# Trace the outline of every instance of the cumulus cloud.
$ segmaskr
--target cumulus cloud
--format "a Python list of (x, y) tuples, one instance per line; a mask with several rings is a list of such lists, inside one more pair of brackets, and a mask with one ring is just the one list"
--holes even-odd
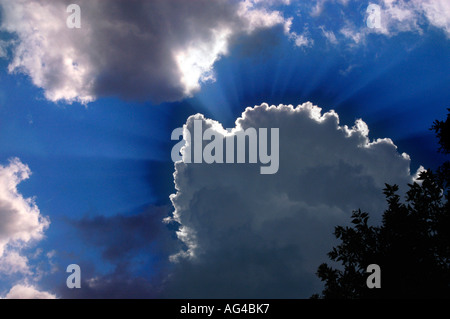
[(12, 248), (21, 247), (33, 241), (43, 239), (44, 231), (48, 227), (50, 223), (49, 219), (41, 215), (39, 209), (32, 198), (25, 198), (18, 192), (17, 187), (19, 183), (29, 178), (31, 172), (28, 166), (22, 163), (18, 158), (14, 158), (5, 166), (0, 165), (0, 256), (2, 256), (7, 246)]
[(66, 25), (66, 7), (73, 1), (65, 0), (48, 1), (36, 0), (20, 0), (16, 1), (0, 0), (3, 15), (1, 29), (17, 36), (13, 41), (13, 58), (9, 66), (9, 72), (22, 72), (29, 75), (36, 86), (43, 88), (46, 98), (52, 101), (79, 101), (86, 104), (100, 96), (114, 95), (129, 99), (149, 99), (157, 102), (177, 100), (190, 95), (199, 90), (202, 82), (214, 80), (213, 64), (228, 52), (229, 39), (240, 34), (250, 34), (254, 31), (283, 25), (285, 33), (289, 33), (289, 21), (278, 11), (269, 8), (277, 1), (267, 2), (248, 0), (239, 2), (223, 0), (184, 1), (180, 0), (136, 1), (114, 0), (108, 1), (94, 0), (81, 0), (77, 2), (81, 9), (81, 28), (70, 29)]
[[(32, 243), (42, 239), (44, 235), (44, 231), (49, 227), (50, 222), (48, 218), (41, 215), (39, 209), (32, 198), (24, 198), (18, 191), (17, 186), (23, 181), (29, 178), (31, 172), (28, 166), (22, 163), (18, 158), (10, 159), (9, 165), (0, 165), (0, 276), (3, 278), (13, 275), (18, 275), (26, 279), (35, 275), (27, 257), (22, 254), (22, 249), (26, 248)], [(6, 298), (45, 298), (53, 296), (46, 292), (40, 292), (32, 286), (19, 284), (12, 287)], [(37, 280), (39, 275), (33, 279)]]
[[(371, 213), (375, 222), (379, 222), (386, 203), (381, 191), (385, 183), (394, 183), (405, 186), (414, 179), (409, 169), (410, 159), (407, 154), (400, 154), (390, 139), (369, 140), (369, 127), (361, 120), (357, 120), (352, 128), (340, 124), (338, 115), (333, 111), (322, 114), (321, 109), (308, 102), (296, 107), (289, 105), (269, 106), (264, 104), (247, 109), (236, 122), (235, 132), (249, 128), (279, 128), (279, 171), (272, 175), (260, 175), (259, 164), (187, 164), (181, 161), (175, 164), (174, 182), (177, 192), (170, 197), (175, 211), (166, 221), (176, 221), (180, 226), (177, 235), (179, 240), (184, 243), (185, 249), (173, 255), (175, 270), (169, 280), (165, 291), (168, 296), (185, 297), (246, 297), (250, 298), (265, 297), (280, 298), (307, 297), (321, 289), (320, 283), (314, 274), (319, 264), (327, 259), (326, 254), (332, 247), (334, 226), (347, 223), (353, 210), (360, 208)], [(202, 119), (203, 129), (210, 128), (223, 133), (220, 123), (197, 115), (189, 117), (183, 129), (192, 133), (194, 120)], [(188, 154), (195, 143), (186, 144), (182, 151), (183, 155)]]
[(43, 291), (38, 290), (37, 288), (32, 285), (24, 284), (18, 284), (14, 286), (13, 286), (3, 299), (54, 299), (57, 297), (56, 296), (50, 293)]

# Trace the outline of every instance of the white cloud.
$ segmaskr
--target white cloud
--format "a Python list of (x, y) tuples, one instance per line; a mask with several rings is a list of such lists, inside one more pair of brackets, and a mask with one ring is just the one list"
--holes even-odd
[[(368, 10), (361, 6), (360, 12), (363, 12), (359, 20), (355, 20), (354, 17), (350, 19), (348, 13), (349, 8), (344, 7), (351, 1), (321, 0), (316, 0), (312, 5), (311, 16), (316, 17), (323, 14), (325, 3), (335, 7), (330, 10), (340, 10), (344, 18), (344, 25), (336, 28), (346, 39), (351, 40), (352, 45), (359, 44), (364, 44), (367, 36), (372, 33), (391, 37), (403, 32), (412, 32), (423, 33), (423, 28), (427, 23), (444, 31), (448, 38), (450, 38), (450, 2), (446, 0), (379, 0), (369, 1), (364, 5)], [(380, 14), (380, 24), (375, 27), (369, 27), (366, 22), (373, 12), (369, 9), (371, 5), (380, 9), (375, 12)], [(335, 43), (339, 40), (331, 30), (325, 31), (325, 27), (321, 26), (323, 34), (331, 43)], [(339, 5), (341, 8), (334, 8)]]
[(31, 0), (0, 0), (3, 13), (1, 29), (16, 34), (18, 38), (13, 47), (13, 57), (8, 71), (28, 73), (35, 85), (44, 89), (45, 97), (52, 101), (77, 101), (88, 103), (99, 96), (116, 95), (131, 99), (150, 99), (158, 102), (177, 100), (197, 92), (203, 82), (214, 80), (213, 64), (227, 53), (231, 37), (281, 25), (289, 35), (289, 19), (284, 18), (281, 12), (270, 9), (277, 1), (268, 2), (251, 0), (238, 2), (223, 0), (203, 0), (191, 2), (174, 0), (142, 1), (125, 2), (121, 0), (101, 1), (81, 0), (77, 2), (81, 9), (81, 28), (68, 29), (65, 21), (69, 15), (65, 10), (70, 1), (62, 0), (49, 1)]
[(424, 0), (420, 1), (416, 0), (415, 2), (416, 6), (420, 6), (428, 20), (435, 27), (443, 29), (446, 33), (447, 37), (450, 38), (450, 2), (447, 0)]
[(77, 44), (81, 37), (86, 36), (88, 32), (85, 28), (77, 33), (67, 28), (65, 23), (66, 15), (64, 1), (52, 1), (51, 4), (40, 1), (31, 1), (19, 0), (17, 1), (0, 1), (3, 12), (1, 29), (5, 31), (16, 33), (19, 39), (14, 49), (13, 59), (9, 66), (9, 72), (18, 71), (28, 74), (35, 85), (45, 89), (45, 95), (47, 99), (54, 101), (62, 99), (88, 102), (93, 100), (92, 89), (92, 76), (91, 71), (92, 63), (82, 51), (84, 49), (82, 43)]
[[(267, 28), (272, 27), (276, 25), (289, 25), (290, 21), (285, 19), (280, 11), (272, 10), (268, 10), (264, 5), (268, 3), (263, 1), (245, 0), (240, 2), (238, 7), (237, 14), (244, 23), (244, 29), (249, 33), (261, 28)], [(286, 28), (285, 31), (289, 31)]]
[(363, 30), (359, 31), (357, 29), (350, 26), (344, 26), (340, 31), (340, 33), (344, 35), (344, 37), (345, 37), (352, 40), (355, 44), (358, 44), (364, 42), (366, 34)]
[(333, 31), (329, 30), (326, 30), (324, 26), (321, 26), (320, 29), (321, 29), (323, 34), (328, 41), (333, 44), (337, 44), (338, 42), (336, 37)]
[[(17, 158), (12, 158), (7, 166), (0, 165), (0, 275), (3, 279), (8, 278), (13, 275), (18, 275), (25, 279), (32, 278), (36, 281), (41, 276), (35, 272), (33, 266), (30, 266), (28, 258), (22, 254), (22, 249), (43, 238), (44, 232), (49, 226), (50, 222), (48, 218), (41, 215), (39, 209), (35, 203), (33, 198), (25, 198), (18, 192), (17, 187), (21, 182), (29, 178), (31, 172), (28, 166), (24, 164)], [(52, 297), (49, 293), (37, 291), (33, 286), (19, 284), (12, 287), (6, 298), (43, 298)], [(33, 258), (38, 257), (40, 249), (30, 256)]]
[(56, 296), (50, 293), (44, 291), (40, 291), (35, 287), (33, 285), (23, 284), (18, 284), (14, 286), (13, 286), (3, 299), (54, 299), (57, 297)]
[[(373, 220), (379, 222), (386, 204), (382, 192), (385, 183), (396, 183), (405, 187), (413, 178), (409, 170), (410, 160), (406, 154), (399, 154), (396, 147), (390, 139), (368, 140), (369, 129), (362, 120), (358, 120), (352, 128), (340, 125), (338, 115), (332, 111), (322, 114), (321, 109), (308, 102), (296, 107), (281, 105), (277, 107), (264, 104), (246, 110), (236, 123), (239, 128), (279, 128), (279, 171), (273, 175), (259, 175), (259, 164), (186, 164), (180, 161), (175, 164), (174, 182), (177, 192), (170, 197), (174, 207), (173, 219), (181, 225), (177, 238), (187, 247), (171, 258), (178, 261), (175, 265), (175, 271), (169, 279), (166, 291), (167, 295), (179, 297), (246, 297), (250, 298), (267, 297), (277, 298), (307, 297), (321, 289), (320, 283), (314, 274), (319, 264), (327, 259), (326, 254), (333, 245), (333, 230), (336, 225), (348, 223), (352, 210), (360, 208), (371, 213)], [(184, 129), (191, 131), (194, 119), (203, 119), (203, 128), (212, 127), (222, 131), (219, 124), (198, 115), (189, 118)], [(183, 152), (188, 152), (193, 145), (187, 145)]]
[(297, 34), (296, 32), (292, 32), (290, 33), (290, 37), (294, 42), (296, 47), (307, 47), (313, 45), (314, 41), (312, 38), (308, 37), (307, 33), (305, 32), (302, 34)]
[(306, 25), (301, 35), (296, 32), (291, 30), (292, 20), (294, 19), (290, 18), (285, 25), (285, 32), (290, 40), (294, 41), (295, 46), (300, 47), (305, 47), (312, 46), (314, 42), (314, 41), (309, 35), (308, 29)]
[(7, 246), (8, 245), (14, 248), (19, 248), (34, 241), (42, 239), (44, 230), (50, 225), (49, 219), (41, 215), (39, 209), (32, 198), (25, 198), (18, 192), (17, 187), (19, 183), (29, 178), (31, 172), (28, 166), (22, 163), (18, 158), (13, 158), (7, 166), (0, 165), (0, 256), (2, 256)]
[(381, 28), (377, 29), (375, 28), (371, 30), (373, 31), (387, 35), (394, 35), (399, 32), (412, 31), (420, 31), (420, 28), (418, 24), (419, 15), (413, 3), (412, 2), (408, 2), (393, 0), (383, 0), (383, 5), (381, 11)]
[(423, 31), (420, 25), (427, 20), (429, 24), (443, 30), (450, 39), (450, 2), (446, 0), (413, 0), (409, 1), (397, 0), (380, 0), (381, 8), (381, 28), (377, 29), (371, 29), (372, 31), (390, 36), (398, 34), (400, 32), (410, 32), (412, 31), (421, 33)]
[(320, 15), (323, 11), (325, 3), (329, 0), (317, 0), (314, 6), (311, 11), (311, 15), (314, 17), (316, 17)]
[(7, 252), (3, 254), (0, 258), (0, 274), (10, 275), (16, 273), (20, 273), (24, 275), (28, 275), (32, 273), (29, 268), (28, 261), (27, 257), (21, 255), (16, 251), (10, 251), (12, 252)]

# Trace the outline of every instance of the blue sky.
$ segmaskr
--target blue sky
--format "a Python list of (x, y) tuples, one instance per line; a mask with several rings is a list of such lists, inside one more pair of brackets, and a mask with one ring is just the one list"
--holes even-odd
[[(80, 30), (66, 28), (66, 1), (45, 2), (28, 0), (13, 4), (1, 0), (0, 85), (0, 165), (7, 170), (10, 158), (17, 158), (32, 171), (29, 178), (17, 184), (18, 193), (25, 198), (33, 198), (42, 216), (49, 217), (50, 224), (34, 241), (5, 236), (3, 260), (12, 251), (27, 259), (27, 269), (22, 272), (3, 271), (0, 275), (0, 296), (11, 295), (12, 287), (32, 287), (33, 291), (64, 298), (79, 297), (147, 297), (172, 296), (173, 288), (165, 289), (162, 283), (173, 272), (183, 273), (196, 266), (186, 261), (176, 264), (168, 260), (182, 244), (176, 234), (177, 225), (165, 225), (161, 221), (175, 210), (168, 196), (175, 193), (171, 149), (175, 142), (169, 138), (172, 130), (185, 124), (189, 116), (198, 113), (229, 128), (248, 106), (290, 104), (295, 106), (309, 101), (321, 108), (323, 113), (333, 110), (339, 115), (340, 125), (352, 126), (358, 118), (368, 125), (370, 139), (391, 138), (399, 153), (409, 153), (411, 175), (420, 167), (435, 169), (444, 159), (437, 151), (437, 142), (429, 128), (434, 120), (445, 118), (450, 99), (450, 8), (447, 2), (428, 0), (424, 6), (417, 1), (373, 1), (381, 7), (383, 28), (374, 30), (367, 27), (366, 1), (271, 1), (265, 2), (247, 1), (247, 11), (240, 15), (234, 13), (238, 2), (219, 2), (203, 10), (177, 10), (177, 1), (147, 5), (154, 14), (142, 17), (140, 3), (120, 6), (120, 1), (111, 0), (109, 4), (122, 10), (101, 10), (107, 4), (79, 2), (82, 14)], [(203, 76), (214, 74), (214, 80), (197, 80), (189, 91), (180, 79), (183, 75), (166, 55), (168, 51), (189, 53), (190, 48), (204, 48), (193, 55)], [(80, 264), (84, 287), (76, 291), (65, 288), (66, 266), (72, 263)], [(298, 279), (301, 287), (277, 287), (274, 291), (286, 290), (286, 296), (307, 297), (317, 286), (312, 277)], [(212, 28), (222, 31), (214, 22), (218, 13), (225, 12), (219, 25), (229, 32), (225, 42), (207, 32)], [(79, 57), (72, 59), (73, 70), (67, 73), (64, 59), (78, 49)], [(186, 289), (186, 295), (178, 289), (178, 297), (202, 296), (205, 292)], [(112, 24), (94, 24), (95, 12), (105, 12), (102, 18)], [(193, 31), (184, 25), (189, 17), (195, 21)], [(109, 39), (116, 27), (126, 34)], [(201, 5), (201, 1), (185, 1), (185, 7)], [(44, 20), (54, 23), (56, 31), (47, 29)], [(143, 36), (134, 36), (133, 26), (141, 30)], [(234, 265), (245, 269), (245, 262), (237, 260)], [(87, 75), (76, 72), (85, 65)], [(224, 289), (223, 296), (233, 296), (232, 292)], [(37, 17), (29, 14), (37, 5)], [(199, 71), (190, 66), (188, 74)], [(182, 16), (178, 27), (173, 23)], [(98, 46), (93, 48), (88, 44), (97, 42)]]

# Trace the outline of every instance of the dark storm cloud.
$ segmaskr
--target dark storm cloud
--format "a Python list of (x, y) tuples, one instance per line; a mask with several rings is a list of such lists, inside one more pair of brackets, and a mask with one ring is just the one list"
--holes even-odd
[(126, 299), (153, 298), (157, 298), (160, 292), (159, 286), (155, 281), (145, 277), (137, 276), (129, 271), (128, 265), (120, 264), (115, 268), (114, 272), (106, 275), (96, 275), (92, 272), (87, 272), (83, 270), (80, 289), (67, 289), (66, 285), (60, 285), (56, 288), (59, 297), (66, 299), (119, 299)]
[(57, 281), (57, 294), (62, 298), (152, 298), (160, 296), (162, 282), (167, 275), (168, 257), (169, 253), (180, 246), (176, 241), (173, 232), (162, 221), (171, 209), (166, 206), (150, 206), (137, 215), (124, 215), (85, 217), (79, 220), (74, 220), (70, 223), (76, 228), (82, 240), (89, 250), (93, 247), (99, 249), (101, 253), (101, 258), (109, 264), (112, 270), (105, 271), (99, 267), (98, 262), (83, 256), (79, 263), (82, 268), (81, 289), (68, 289), (61, 279)]
[[(72, 222), (80, 234), (82, 239), (87, 245), (99, 247), (102, 252), (102, 257), (106, 260), (116, 263), (120, 263), (129, 257), (142, 251), (156, 251), (163, 248), (167, 249), (166, 245), (169, 245), (170, 239), (170, 233), (166, 226), (161, 221), (167, 214), (169, 210), (167, 207), (155, 207), (151, 206), (141, 213), (134, 215), (125, 215), (86, 217)], [(159, 246), (155, 248), (151, 245), (156, 239)]]

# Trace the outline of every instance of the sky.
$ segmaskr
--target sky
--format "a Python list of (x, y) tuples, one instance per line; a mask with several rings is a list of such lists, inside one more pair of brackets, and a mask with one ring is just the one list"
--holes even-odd
[[(450, 105), (450, 2), (443, 0), (321, 0), (305, 1), (283, 0), (157, 0), (151, 1), (89, 0), (0, 0), (0, 298), (307, 298), (323, 288), (315, 272), (335, 243), (332, 233), (335, 226), (348, 224), (352, 211), (360, 208), (370, 213), (373, 224), (379, 223), (386, 205), (382, 192), (385, 183), (398, 184), (402, 193), (422, 169), (435, 169), (444, 161), (430, 127), (435, 119), (444, 120)], [(197, 144), (186, 136), (194, 136), (197, 123), (216, 136), (229, 140), (248, 128), (257, 130), (278, 128), (278, 164), (275, 174), (261, 174), (261, 163), (191, 163), (182, 160), (174, 163), (171, 153), (181, 138), (183, 160)], [(66, 287), (69, 264), (79, 264), (81, 271), (81, 288)], [(68, 10), (70, 4), (77, 4), (80, 12)], [(172, 132), (178, 128), (181, 134), (172, 139)]]

